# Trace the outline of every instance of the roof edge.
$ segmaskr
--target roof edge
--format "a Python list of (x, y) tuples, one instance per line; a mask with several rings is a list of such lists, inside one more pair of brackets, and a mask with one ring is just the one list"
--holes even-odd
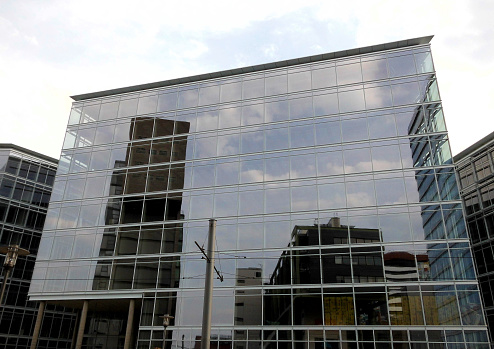
[(39, 158), (52, 163), (55, 165), (58, 165), (58, 160), (49, 156), (45, 155), (29, 149), (10, 143), (0, 143), (0, 149), (10, 149), (19, 151), (31, 156)]
[(476, 152), (480, 151), (481, 148), (493, 142), (494, 142), (494, 132), (491, 132), (491, 133), (481, 139), (468, 147), (453, 157), (455, 163), (462, 161), (462, 160)]
[(117, 94), (128, 93), (144, 90), (152, 89), (186, 83), (194, 82), (222, 77), (233, 76), (248, 72), (255, 72), (277, 67), (275, 68), (287, 67), (299, 64), (316, 62), (329, 59), (338, 58), (350, 57), (355, 55), (372, 53), (394, 49), (420, 45), (427, 44), (432, 40), (433, 35), (403, 40), (358, 48), (308, 56), (300, 58), (274, 62), (214, 72), (173, 79), (150, 83), (142, 84), (119, 88), (71, 96), (74, 101), (80, 101), (95, 98), (105, 97)]

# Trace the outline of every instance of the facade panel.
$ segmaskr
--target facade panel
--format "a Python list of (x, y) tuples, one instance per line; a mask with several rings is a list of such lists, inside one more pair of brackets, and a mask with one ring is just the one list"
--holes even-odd
[(82, 347), (118, 348), (124, 343), (129, 311), (135, 304), (131, 341), (138, 348), (163, 347), (162, 315), (171, 314), (176, 318), (167, 331), (166, 347), (200, 347), (202, 304), (205, 264), (195, 243), (203, 244), (207, 236), (209, 217), (217, 218), (217, 266), (225, 278), (214, 282), (212, 346), (227, 348), (354, 348), (358, 346), (405, 347), (410, 340), (420, 347), (446, 348), (447, 343), (468, 343), (468, 347), (488, 348), (486, 329), (428, 41), (350, 51), (344, 54), (271, 64), (270, 68), (218, 73), (213, 77), (178, 79), (176, 83), (168, 82), (74, 97), (73, 104), (35, 272), (41, 275), (29, 290), (32, 300), (64, 300), (89, 311)]
[(484, 304), (485, 314), (492, 341), (494, 326), (494, 298), (491, 289), (491, 281), (494, 277), (494, 260), (492, 249), (494, 229), (493, 212), (494, 202), (492, 202), (494, 185), (492, 152), (494, 147), (492, 133), (455, 156), (455, 160), (460, 182), (460, 192), (464, 203), (467, 225), (469, 234), (482, 297)]
[[(28, 290), (32, 279), (35, 262), (57, 167), (57, 160), (11, 144), (0, 144), (0, 246), (16, 245), (30, 252), (28, 256), (19, 256), (6, 281), (5, 255), (0, 253), (0, 262), (4, 268), (0, 281), (6, 285), (3, 299), (0, 310), (0, 347), (8, 349), (24, 349), (30, 346), (39, 305), (37, 302), (28, 300)], [(39, 336), (38, 348), (70, 348), (76, 317), (75, 313), (56, 305), (49, 305), (46, 310), (41, 332)]]

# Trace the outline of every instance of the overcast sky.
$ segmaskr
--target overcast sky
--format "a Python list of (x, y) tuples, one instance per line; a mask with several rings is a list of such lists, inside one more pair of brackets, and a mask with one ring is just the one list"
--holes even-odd
[(401, 1), (392, 0), (334, 1), (215, 1), (184, 1), (174, 2), (158, 1), (125, 2), (119, 1), (16, 1), (0, 0), (0, 96), (1, 106), (0, 143), (13, 143), (58, 158), (60, 153), (73, 95), (282, 60), (430, 35), (434, 35), (432, 48), (453, 154), (457, 153), (494, 130), (494, 63), (492, 58), (494, 51), (494, 1), (484, 0), (433, 1), (429, 0)]

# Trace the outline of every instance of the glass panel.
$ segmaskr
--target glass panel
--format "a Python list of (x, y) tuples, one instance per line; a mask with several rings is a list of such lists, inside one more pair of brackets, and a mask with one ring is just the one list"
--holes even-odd
[(71, 110), (68, 123), (70, 125), (78, 124), (81, 116), (81, 107), (75, 107), (71, 109)]
[(365, 97), (367, 109), (381, 108), (390, 107), (393, 105), (392, 101), (391, 88), (388, 86), (381, 86), (383, 87), (369, 88), (365, 88)]
[(368, 131), (367, 120), (365, 117), (362, 118), (345, 120), (344, 118), (341, 122), (342, 133), (343, 137), (343, 141), (346, 142), (364, 140), (368, 139)]
[(217, 130), (218, 126), (218, 116), (219, 112), (216, 110), (212, 110), (214, 111), (198, 112), (197, 117), (197, 131)]
[(347, 203), (348, 207), (355, 207), (372, 206), (376, 205), (376, 201), (373, 181), (361, 181), (359, 182), (350, 182), (346, 183), (346, 187)]
[(312, 85), (313, 89), (323, 88), (327, 87), (336, 86), (336, 74), (335, 67), (330, 67), (326, 68), (316, 69), (312, 70)]
[(245, 80), (243, 82), (243, 99), (248, 99), (252, 98), (263, 97), (264, 95), (264, 80), (262, 77), (261, 79)]
[(144, 117), (140, 117), (132, 120), (133, 125), (133, 134), (132, 139), (141, 139), (148, 138), (152, 137), (155, 118)]
[(152, 143), (151, 147), (150, 164), (154, 164), (170, 162), (171, 156), (172, 146), (172, 142), (167, 140), (157, 140)]
[(114, 140), (113, 141), (114, 143), (121, 142), (126, 142), (130, 140), (131, 139), (132, 131), (131, 123), (129, 122), (125, 123), (117, 124), (115, 128)]
[(344, 161), (345, 173), (349, 174), (352, 173), (367, 172), (372, 171), (372, 165), (369, 148), (363, 148), (361, 149), (354, 149), (344, 150), (343, 153), (344, 157)]
[(338, 102), (338, 97), (336, 93), (331, 94), (313, 96), (314, 114), (316, 116), (329, 115), (339, 113)]
[(238, 162), (230, 162), (232, 163), (216, 164), (216, 185), (227, 185), (238, 184), (238, 179), (239, 173), (238, 166), (239, 166)]
[(312, 98), (308, 97), (307, 98), (303, 98), (295, 99), (290, 100), (290, 119), (294, 120), (295, 119), (305, 118), (314, 116), (313, 115), (312, 104)]
[(209, 187), (214, 185), (214, 173), (215, 169), (214, 164), (203, 166), (194, 166), (193, 171), (192, 183), (192, 187), (196, 188), (201, 187)]
[(199, 159), (203, 158), (207, 158), (216, 156), (217, 152), (216, 153), (217, 147), (217, 136), (213, 135), (206, 138), (196, 138), (195, 141), (195, 149), (194, 158)]
[(275, 189), (269, 189), (265, 190), (265, 198), (266, 202), (265, 211), (267, 213), (290, 212), (290, 194), (288, 188), (277, 188)]
[(365, 105), (364, 96), (363, 90), (352, 90), (354, 91), (340, 92), (338, 93), (339, 105), (339, 109), (341, 113), (351, 112), (365, 109)]
[(290, 140), (291, 148), (305, 147), (314, 146), (315, 142), (314, 135), (314, 129), (312, 124), (308, 124), (310, 125), (306, 125), (290, 127)]
[(404, 55), (406, 56), (389, 57), (388, 60), (389, 74), (391, 78), (396, 77), (409, 75), (416, 74), (415, 64), (413, 55)]
[(277, 158), (266, 159), (265, 165), (266, 163), (265, 176), (265, 181), (279, 180), (284, 179), (288, 179), (290, 171), (290, 163), (288, 157), (281, 157)]
[(393, 103), (395, 106), (415, 103), (420, 102), (421, 98), (419, 87), (417, 82), (409, 82), (407, 83), (397, 84), (391, 85), (393, 97)]
[[(243, 191), (239, 193), (239, 215), (244, 216), (244, 215), (263, 214), (263, 191)], [(254, 205), (251, 203), (257, 203)]]
[(307, 154), (305, 155), (291, 156), (291, 167), (290, 178), (293, 179), (301, 178), (312, 177), (316, 175), (315, 159), (314, 154)]
[(104, 103), (101, 104), (100, 112), (99, 117), (100, 121), (107, 120), (115, 119), (117, 116), (118, 109), (119, 103), (117, 100), (116, 102)]
[(361, 68), (360, 63), (351, 64), (338, 66), (337, 65), (336, 69), (338, 85), (350, 84), (352, 83), (361, 82), (362, 80)]
[(240, 146), (240, 134), (234, 134), (230, 135), (222, 135), (218, 136), (218, 147), (217, 152), (218, 156), (235, 155), (239, 154)]
[(434, 70), (431, 54), (430, 52), (416, 52), (414, 55), (418, 72), (419, 74), (422, 73), (433, 72)]
[(215, 194), (214, 199), (214, 217), (237, 216), (238, 193), (223, 193), (221, 194)]
[(241, 133), (241, 151), (243, 154), (247, 153), (262, 152), (264, 148), (264, 138), (263, 131), (262, 130), (258, 131)]
[(266, 92), (266, 96), (281, 94), (286, 93), (287, 91), (287, 76), (285, 75), (278, 75), (280, 76), (266, 77), (265, 80)]
[(242, 89), (242, 83), (240, 82), (234, 82), (236, 83), (225, 84), (221, 86), (220, 98), (220, 102), (222, 103), (227, 102), (238, 100), (240, 100), (242, 95), (241, 91)]
[(277, 101), (279, 102), (267, 103), (265, 104), (266, 122), (285, 121), (289, 120), (289, 112), (288, 101)]
[(264, 168), (264, 164), (262, 158), (257, 160), (245, 161), (241, 161), (240, 164), (241, 169), (240, 170), (240, 183), (244, 183), (261, 182), (263, 181)]
[(96, 134), (94, 142), (95, 145), (97, 145), (109, 143), (112, 141), (115, 127), (114, 125), (106, 125), (104, 126), (99, 126), (96, 130)]
[(401, 161), (400, 151), (398, 145), (391, 146), (387, 146), (375, 147), (371, 148), (372, 156), (372, 163), (374, 171), (397, 169), (402, 168)]
[(157, 111), (160, 112), (174, 110), (177, 108), (177, 92), (175, 91), (170, 93), (160, 94), (158, 97), (158, 102)]
[[(174, 129), (174, 121), (172, 120), (167, 119), (163, 116), (159, 118), (155, 118), (155, 122), (154, 126), (153, 137), (158, 137), (169, 136), (173, 135)], [(176, 132), (179, 133), (188, 133), (189, 129), (188, 125), (183, 123), (181, 125), (177, 120), (177, 128), (179, 128), (178, 125), (180, 125), (181, 132)]]
[(219, 114), (219, 129), (227, 128), (232, 127), (236, 127), (240, 126), (241, 116), (242, 111), (240, 107), (233, 107), (235, 108), (230, 108), (220, 109)]
[(387, 115), (383, 115), (379, 116), (368, 117), (369, 134), (371, 139), (378, 138), (393, 137), (397, 135), (396, 125), (395, 121), (395, 117), (392, 113)]
[(331, 152), (324, 152), (316, 154), (317, 160), (317, 170), (318, 176), (335, 175), (342, 174), (344, 173), (343, 168), (343, 159), (341, 151), (335, 151)]
[(293, 72), (288, 74), (288, 92), (294, 92), (306, 90), (310, 90), (311, 86), (311, 73), (310, 71), (307, 71), (303, 72)]
[(317, 192), (315, 186), (306, 186), (302, 187), (291, 187), (291, 203), (292, 211), (308, 211), (317, 210)]
[(284, 128), (272, 129), (265, 130), (265, 148), (267, 151), (271, 150), (288, 149), (289, 145), (288, 126)]
[(263, 123), (264, 119), (264, 105), (262, 104), (258, 104), (256, 105), (251, 105), (243, 106), (242, 111), (242, 123), (241, 121), (242, 126), (257, 124)]
[(198, 102), (198, 90), (196, 89), (188, 89), (190, 90), (185, 90), (179, 91), (178, 102), (178, 108), (189, 108), (197, 106)]
[(387, 68), (387, 64), (386, 59), (379, 59), (381, 60), (368, 61), (362, 62), (362, 70), (364, 81), (368, 81), (385, 79), (388, 77)]
[(123, 117), (127, 117), (135, 115), (137, 110), (137, 105), (138, 99), (136, 98), (132, 98), (134, 99), (122, 100), (120, 102), (118, 112), (118, 116), (119, 118)]
[(208, 86), (206, 87), (201, 87), (199, 91), (199, 105), (203, 105), (216, 104), (219, 102), (219, 98), (220, 86)]
[(82, 110), (81, 119), (81, 123), (87, 123), (97, 121), (98, 119), (99, 114), (100, 106), (99, 104), (95, 105), (85, 105)]
[(155, 113), (157, 109), (158, 100), (158, 96), (156, 95), (153, 95), (149, 96), (143, 96), (139, 98), (137, 110), (137, 115)]

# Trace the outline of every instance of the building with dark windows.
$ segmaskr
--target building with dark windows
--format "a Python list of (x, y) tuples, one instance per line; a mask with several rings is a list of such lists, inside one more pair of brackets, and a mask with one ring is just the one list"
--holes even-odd
[(225, 278), (214, 282), (211, 347), (243, 349), (254, 348), (411, 348), (447, 348), (452, 347), (489, 348), (489, 341), (445, 125), (430, 48), (431, 36), (404, 41), (75, 96), (35, 270), (36, 277), (30, 288), (30, 300), (75, 307), (81, 314), (78, 325), (84, 335), (76, 337), (76, 348), (163, 348), (162, 314), (175, 316), (167, 331), (165, 348), (194, 348), (200, 346), (205, 265), (197, 245), (206, 242), (209, 217), (217, 218), (217, 267)]
[[(44, 224), (57, 166), (57, 160), (30, 150), (11, 144), (0, 144), (0, 246), (7, 246), (16, 245), (30, 252), (28, 256), (19, 256), (6, 281), (4, 269), (0, 277), (0, 284), (6, 283), (3, 300), (0, 306), (0, 347), (7, 349), (24, 349), (29, 348), (38, 310), (38, 303), (28, 299), (28, 293)], [(69, 311), (58, 305), (50, 305), (46, 308), (39, 339), (39, 348), (70, 348), (77, 314)], [(5, 255), (0, 254), (0, 267), (4, 265)]]
[(478, 275), (478, 279), (482, 296), (486, 318), (492, 340), (494, 336), (494, 256), (492, 248), (494, 244), (494, 169), (493, 161), (494, 141), (494, 133), (493, 132), (455, 156), (454, 158), (460, 179), (460, 193), (464, 203), (467, 225)]

